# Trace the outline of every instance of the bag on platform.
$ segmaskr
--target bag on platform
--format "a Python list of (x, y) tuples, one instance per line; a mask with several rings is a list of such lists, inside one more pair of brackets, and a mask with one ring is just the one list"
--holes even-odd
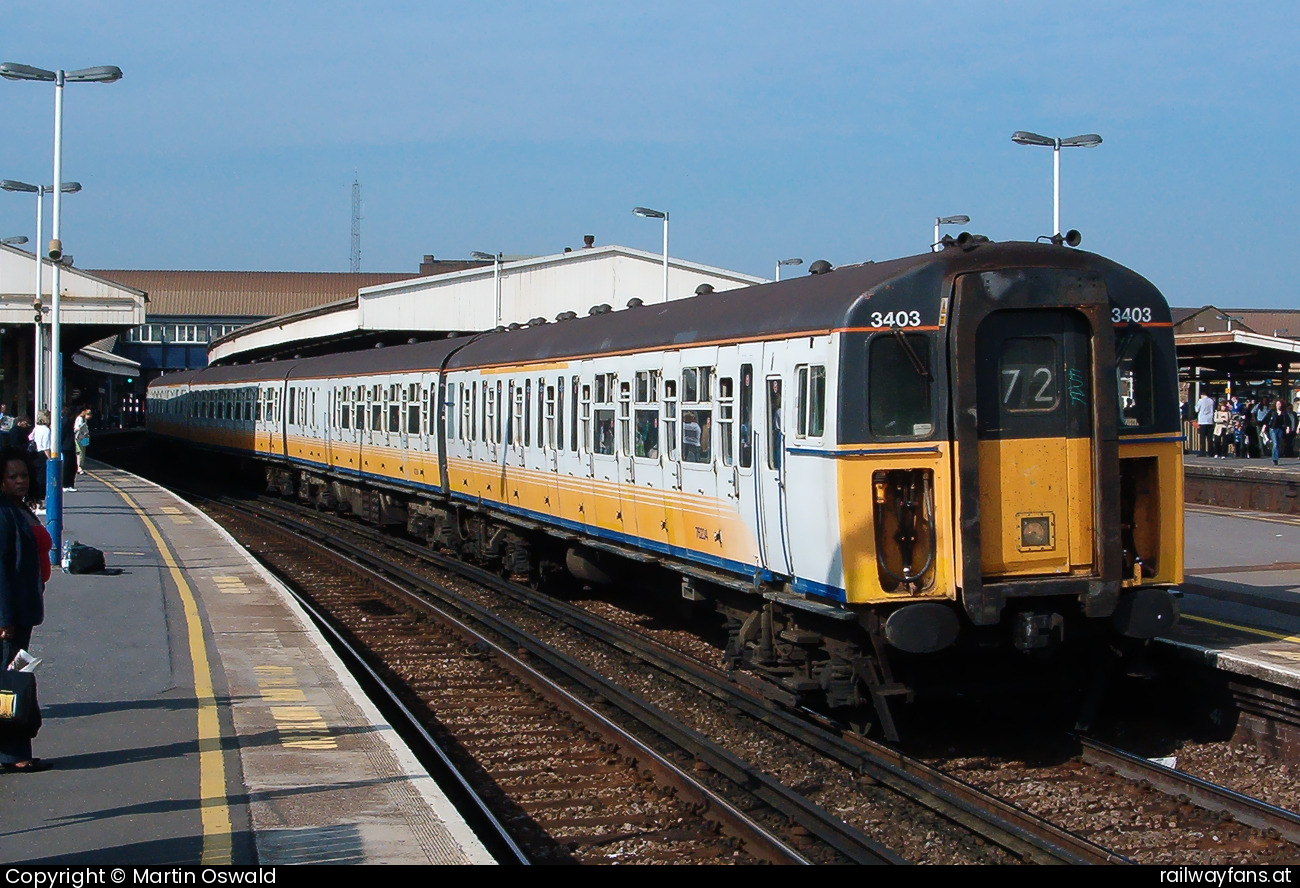
[(105, 569), (105, 559), (102, 551), (74, 540), (66, 544), (61, 566), (65, 572), (73, 574), (84, 574), (97, 572)]
[(36, 690), (36, 681), (34, 673), (0, 669), (0, 732), (33, 738), (41, 728), (41, 717)]

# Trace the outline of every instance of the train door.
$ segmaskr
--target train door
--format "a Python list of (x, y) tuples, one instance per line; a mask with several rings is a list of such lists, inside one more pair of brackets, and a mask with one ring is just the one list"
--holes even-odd
[(599, 364), (592, 379), (591, 426), (591, 479), (593, 493), (585, 509), (587, 524), (621, 534), (623, 526), (622, 504), (620, 490), (622, 483), (622, 468), (619, 464), (617, 427), (618, 395), (618, 375), (605, 364)]
[(1092, 432), (1092, 375), (1089, 324), (1079, 312), (1066, 309), (995, 310), (981, 322), (976, 334), (976, 363), (981, 571), (985, 577), (1082, 573), (1091, 571), (1093, 565), (1094, 459)]
[(678, 430), (681, 488), (681, 518), (687, 548), (712, 554), (718, 552), (717, 541), (720, 537), (718, 501), (719, 487), (716, 435), (717, 416), (716, 401), (718, 392), (717, 351), (714, 347), (680, 352), (681, 366), (679, 374), (678, 405), (680, 420)]
[[(735, 376), (734, 387), (735, 455), (734, 464), (723, 467), (720, 482), (738, 513), (739, 519), (750, 531), (752, 538), (745, 543), (755, 570), (766, 565), (761, 545), (762, 524), (756, 463), (761, 457), (762, 451), (756, 444), (758, 433), (755, 420), (762, 412), (763, 380), (757, 371), (762, 370), (762, 346), (746, 344), (726, 350), (730, 355), (719, 357), (720, 373), (724, 366), (734, 367)], [(720, 404), (720, 413), (726, 405)]]
[(632, 441), (630, 475), (632, 479), (638, 533), (641, 539), (665, 546), (669, 543), (669, 516), (666, 509), (665, 465), (667, 461), (661, 414), (664, 375), (662, 369), (635, 369), (632, 374), (631, 425)]
[(756, 464), (757, 503), (760, 514), (760, 547), (765, 568), (775, 573), (790, 575), (791, 569), (786, 530), (784, 478), (786, 447), (783, 422), (784, 385), (779, 357), (783, 356), (780, 344), (766, 346), (764, 350), (762, 389), (755, 407), (755, 424), (756, 428), (754, 460)]

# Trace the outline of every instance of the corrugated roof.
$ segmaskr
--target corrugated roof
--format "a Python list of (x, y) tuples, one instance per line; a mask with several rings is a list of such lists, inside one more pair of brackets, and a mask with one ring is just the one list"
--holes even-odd
[(415, 278), (415, 273), (373, 273), (202, 271), (96, 270), (88, 273), (149, 293), (148, 315), (152, 318), (159, 316), (269, 317), (306, 309), (330, 302), (355, 297), (359, 289)]

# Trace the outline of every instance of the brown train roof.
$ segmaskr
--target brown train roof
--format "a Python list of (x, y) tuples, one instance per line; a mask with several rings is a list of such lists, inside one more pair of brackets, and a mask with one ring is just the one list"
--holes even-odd
[(149, 316), (188, 316), (269, 317), (314, 307), (325, 303), (355, 297), (359, 289), (419, 277), (413, 273), (374, 273), (199, 271), (99, 270), (88, 273), (147, 292)]

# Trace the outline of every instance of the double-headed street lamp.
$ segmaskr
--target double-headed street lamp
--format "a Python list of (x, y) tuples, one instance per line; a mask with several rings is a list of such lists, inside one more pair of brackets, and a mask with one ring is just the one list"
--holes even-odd
[(970, 222), (970, 218), (968, 215), (960, 214), (941, 217), (936, 217), (934, 228), (934, 235), (932, 243), (932, 251), (939, 250), (940, 232), (941, 225), (962, 225)]
[(479, 251), (471, 251), (471, 258), (482, 261), (493, 261), (493, 281), (495, 297), (495, 317), (494, 328), (501, 325), (501, 313), (502, 315), (500, 280), (501, 253), (491, 254)]
[(1018, 131), (1012, 134), (1012, 140), (1018, 144), (1053, 148), (1054, 166), (1054, 205), (1053, 236), (1060, 235), (1060, 149), (1064, 147), (1094, 147), (1102, 143), (1102, 138), (1096, 134), (1086, 134), (1063, 138), (1048, 137), (1027, 131)]
[(669, 213), (665, 211), (660, 211), (643, 207), (636, 207), (632, 210), (636, 215), (646, 218), (663, 219), (663, 300), (665, 304), (668, 300), (669, 244)]
[(55, 83), (55, 95), (52, 230), (47, 256), (54, 261), (52, 279), (50, 406), (52, 431), (51, 440), (51, 457), (47, 462), (47, 526), (52, 539), (51, 564), (58, 564), (62, 543), (62, 459), (59, 447), (62, 423), (62, 387), (60, 327), (60, 262), (63, 252), (60, 236), (62, 179), (62, 159), (63, 87), (68, 82), (110, 83), (122, 78), (122, 70), (115, 66), (99, 66), (71, 71), (60, 69), (53, 71), (20, 64), (6, 62), (0, 65), (0, 77), (11, 80), (23, 80)]
[[(43, 197), (54, 192), (53, 186), (39, 186), (15, 180), (2, 180), (0, 184), (0, 190), (18, 193), (37, 193), (35, 287), (35, 304), (40, 304), (42, 300), (42, 281), (43, 261), (39, 249), (43, 234)], [(42, 407), (45, 383), (44, 375), (44, 333), (43, 324), (38, 320), (35, 326), (34, 365), (34, 409), (33, 416), (38, 415)], [(61, 193), (78, 193), (82, 187), (79, 182), (65, 182), (60, 186)]]
[(788, 258), (790, 259), (778, 260), (775, 267), (775, 280), (779, 282), (781, 278), (781, 268), (784, 266), (801, 266), (803, 262), (802, 258)]

